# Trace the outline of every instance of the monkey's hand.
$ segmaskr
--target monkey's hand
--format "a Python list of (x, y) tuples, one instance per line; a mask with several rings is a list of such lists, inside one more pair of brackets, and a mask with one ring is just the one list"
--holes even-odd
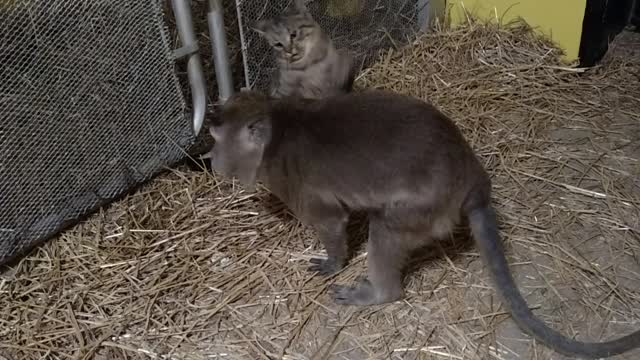
[(331, 258), (326, 259), (314, 258), (310, 259), (310, 263), (313, 264), (307, 270), (314, 272), (318, 272), (318, 275), (327, 276), (331, 275), (337, 272), (342, 269), (344, 265), (343, 262), (339, 261), (335, 258)]

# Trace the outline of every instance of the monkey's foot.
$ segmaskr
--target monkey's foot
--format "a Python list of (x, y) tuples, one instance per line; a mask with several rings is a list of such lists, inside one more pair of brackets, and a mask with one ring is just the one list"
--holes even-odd
[(309, 260), (312, 265), (307, 270), (314, 272), (318, 271), (318, 275), (326, 276), (331, 275), (341, 270), (343, 266), (342, 262), (341, 262), (334, 258), (323, 259), (317, 258), (313, 258)]
[(368, 279), (361, 279), (356, 287), (334, 284), (329, 287), (333, 294), (334, 300), (337, 304), (346, 305), (374, 305), (392, 302), (401, 299), (403, 295), (403, 290), (396, 291), (376, 290)]

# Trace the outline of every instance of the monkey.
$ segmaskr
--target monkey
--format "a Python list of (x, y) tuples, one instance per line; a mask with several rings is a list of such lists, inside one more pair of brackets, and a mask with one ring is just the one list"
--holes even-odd
[(248, 90), (234, 94), (223, 107), (219, 119), (208, 129), (216, 142), (207, 154), (213, 172), (230, 179), (236, 179), (247, 189), (255, 188), (258, 181), (291, 209), (302, 222), (314, 228), (327, 253), (327, 258), (310, 260), (309, 270), (320, 276), (333, 275), (347, 264), (347, 237), (346, 226), (349, 213), (362, 210), (368, 215), (369, 227), (367, 246), (368, 271), (354, 286), (331, 284), (330, 292), (336, 304), (368, 306), (396, 301), (403, 298), (402, 272), (411, 251), (449, 235), (454, 227), (466, 218), (473, 237), (498, 293), (509, 308), (513, 318), (521, 329), (549, 347), (565, 355), (598, 358), (622, 353), (640, 346), (640, 331), (608, 342), (590, 343), (573, 340), (550, 328), (532, 313), (512, 277), (499, 234), (496, 212), (491, 203), (491, 181), (488, 173), (456, 124), (435, 106), (423, 100), (389, 91), (370, 89), (321, 99), (275, 98), (257, 91)]

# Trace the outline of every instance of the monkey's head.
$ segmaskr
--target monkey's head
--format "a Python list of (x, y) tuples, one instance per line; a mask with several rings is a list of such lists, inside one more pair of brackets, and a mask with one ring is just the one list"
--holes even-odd
[(214, 172), (229, 178), (237, 178), (242, 185), (248, 187), (254, 187), (265, 149), (271, 137), (270, 107), (268, 98), (263, 94), (253, 91), (242, 91), (231, 96), (223, 107), (219, 120), (210, 127), (210, 134), (216, 142), (210, 152), (203, 157), (210, 158), (211, 166)]

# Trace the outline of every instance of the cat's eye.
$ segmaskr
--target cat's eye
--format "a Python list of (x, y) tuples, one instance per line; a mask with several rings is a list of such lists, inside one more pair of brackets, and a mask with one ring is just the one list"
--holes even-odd
[(279, 48), (283, 48), (283, 45), (281, 43), (277, 43), (273, 45), (275, 46), (273, 47)]
[(294, 32), (290, 34), (291, 39), (295, 39), (297, 35), (297, 34), (298, 33)]

